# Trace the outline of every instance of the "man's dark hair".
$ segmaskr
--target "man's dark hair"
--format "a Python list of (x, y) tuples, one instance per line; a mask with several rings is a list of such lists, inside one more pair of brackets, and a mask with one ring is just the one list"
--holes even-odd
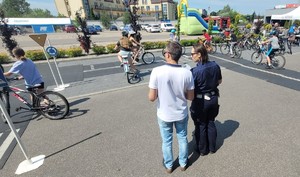
[(202, 44), (195, 44), (194, 46), (193, 44), (194, 52), (196, 53), (200, 53), (201, 55), (201, 60), (202, 64), (203, 64), (207, 63), (209, 59), (208, 54), (208, 53), (205, 46)]
[(172, 57), (172, 59), (176, 61), (177, 63), (180, 58), (182, 53), (182, 46), (177, 42), (169, 42), (166, 47), (166, 49), (170, 54)]

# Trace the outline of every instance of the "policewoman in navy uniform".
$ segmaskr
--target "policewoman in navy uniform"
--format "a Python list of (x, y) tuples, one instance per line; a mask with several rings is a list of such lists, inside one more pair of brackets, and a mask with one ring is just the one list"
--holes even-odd
[(217, 116), (219, 112), (219, 105), (218, 103), (219, 91), (217, 87), (221, 84), (222, 80), (221, 70), (219, 65), (213, 61), (209, 61), (207, 50), (202, 44), (197, 44), (193, 46), (191, 53), (192, 60), (197, 63), (196, 67), (192, 68), (191, 71), (193, 75), (195, 88), (194, 90), (195, 96), (190, 108), (191, 116), (194, 122), (195, 128), (194, 134), (196, 143), (195, 150), (198, 153), (203, 156), (216, 151), (216, 144), (217, 132), (214, 121)]

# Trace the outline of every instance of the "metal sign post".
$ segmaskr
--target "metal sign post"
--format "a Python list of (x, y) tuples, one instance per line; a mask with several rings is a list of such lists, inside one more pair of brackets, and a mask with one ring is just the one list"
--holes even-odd
[(0, 100), (0, 108), (8, 124), (14, 135), (16, 140), (20, 147), (26, 159), (22, 162), (20, 163), (15, 173), (16, 174), (20, 174), (36, 169), (42, 165), (44, 161), (45, 157), (45, 155), (40, 155), (29, 159), (29, 155), (28, 157), (25, 147), (22, 142), (20, 137), (17, 131), (12, 122), (10, 117), (5, 108), (5, 106), (1, 99)]
[(30, 39), (31, 38), (41, 46), (43, 50), (45, 56), (47, 60), (47, 62), (49, 66), (50, 70), (52, 74), (57, 87), (53, 89), (56, 91), (59, 91), (64, 90), (64, 87), (59, 87), (58, 83), (54, 74), (53, 70), (49, 61), (49, 59), (44, 48), (45, 41), (47, 37), (47, 34), (41, 34), (39, 35), (29, 35)]
[(49, 47), (46, 48), (47, 53), (51, 56), (53, 57), (56, 68), (58, 72), (59, 77), (61, 81), (62, 85), (58, 86), (64, 88), (71, 86), (69, 85), (71, 84), (64, 84), (60, 71), (58, 65), (56, 61), (56, 59), (58, 52), (56, 48), (52, 46), (51, 47), (50, 41), (48, 38), (48, 43)]

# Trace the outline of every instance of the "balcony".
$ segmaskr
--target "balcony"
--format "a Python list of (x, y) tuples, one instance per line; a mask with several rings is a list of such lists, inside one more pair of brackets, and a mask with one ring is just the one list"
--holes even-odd
[(96, 5), (94, 5), (94, 10), (98, 10), (113, 11), (125, 11), (125, 7), (109, 7), (101, 5), (100, 6)]

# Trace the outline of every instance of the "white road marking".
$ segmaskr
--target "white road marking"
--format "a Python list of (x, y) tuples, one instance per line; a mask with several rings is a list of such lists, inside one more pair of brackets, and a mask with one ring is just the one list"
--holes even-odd
[(89, 65), (91, 66), (91, 70), (95, 70), (95, 69), (94, 65)]
[(274, 73), (269, 71), (264, 70), (255, 68), (249, 66), (243, 65), (245, 64), (241, 64), (237, 62), (236, 62), (223, 58), (216, 56), (212, 56), (214, 57), (224, 61), (228, 61), (227, 62), (235, 64), (245, 68), (251, 69), (253, 70), (262, 72), (278, 76), (284, 78), (292, 80), (299, 82), (300, 82), (300, 79), (295, 78), (283, 75), (283, 74)]
[[(4, 154), (8, 148), (10, 144), (11, 144), (15, 137), (13, 133), (14, 132), (11, 132), (0, 147), (0, 158), (1, 160)], [(17, 131), (18, 133), (20, 129), (17, 129)]]

